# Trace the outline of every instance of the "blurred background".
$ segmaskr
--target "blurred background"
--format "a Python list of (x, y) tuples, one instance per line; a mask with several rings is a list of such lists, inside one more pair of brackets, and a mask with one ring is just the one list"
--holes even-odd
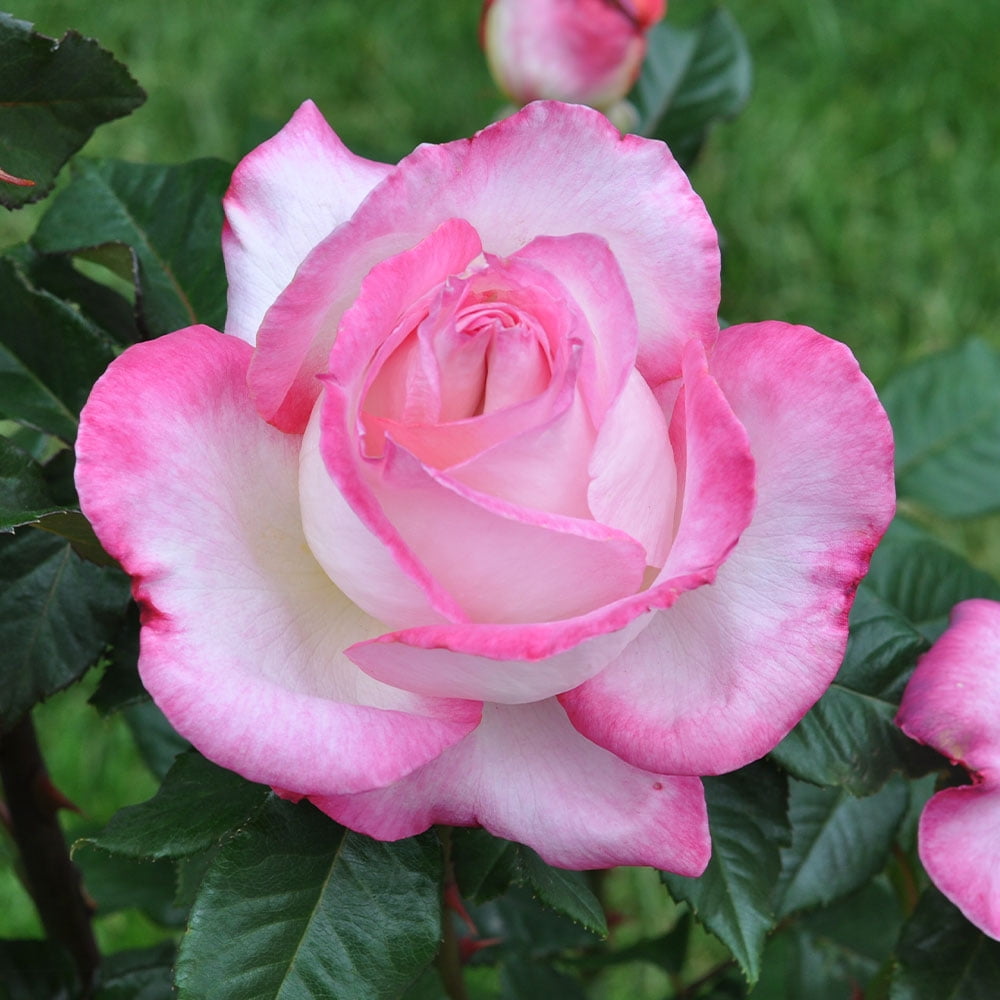
[[(731, 323), (771, 318), (806, 324), (849, 344), (878, 387), (904, 362), (978, 335), (1000, 346), (1000, 116), (999, 1), (956, 4), (947, 0), (730, 0), (727, 5), (747, 36), (754, 62), (755, 92), (739, 119), (716, 127), (691, 175), (719, 229), (724, 252), (723, 315)], [(9, 12), (57, 38), (70, 28), (97, 39), (127, 65), (150, 97), (135, 114), (99, 129), (84, 154), (160, 163), (218, 156), (232, 163), (279, 128), (302, 100), (312, 97), (350, 148), (369, 157), (393, 162), (422, 141), (439, 142), (467, 135), (491, 120), (501, 105), (477, 43), (478, 0), (137, 0), (124, 4), (98, 4), (69, 0), (18, 0)], [(117, 806), (142, 799), (154, 789), (121, 719), (104, 722), (83, 707), (87, 684), (54, 699), (35, 714), (55, 781), (86, 811), (75, 830), (102, 823)], [(0, 840), (0, 901), (0, 925), (7, 936), (38, 934)], [(949, 528), (951, 541), (995, 573), (1000, 567), (999, 521)], [(622, 883), (623, 900), (650, 925), (667, 919), (657, 885)], [(28, 238), (45, 204), (0, 216), (0, 248)], [(134, 915), (121, 914), (101, 924), (117, 948), (158, 934)], [(713, 5), (705, 0), (671, 0), (668, 18), (679, 25), (696, 21)]]

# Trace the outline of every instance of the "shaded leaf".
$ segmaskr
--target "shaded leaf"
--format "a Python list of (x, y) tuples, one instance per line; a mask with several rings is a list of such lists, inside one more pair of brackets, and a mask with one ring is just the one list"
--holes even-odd
[(140, 909), (156, 922), (168, 927), (182, 927), (186, 918), (186, 910), (175, 905), (176, 871), (174, 864), (167, 860), (141, 860), (101, 850), (89, 841), (78, 841), (73, 847), (73, 860), (82, 870), (86, 891), (97, 905), (97, 914), (101, 916), (133, 908)]
[(520, 878), (518, 844), (494, 836), (482, 828), (458, 828), (451, 831), (452, 860), (455, 875), (461, 897), (475, 903), (482, 903), (501, 895)]
[(64, 949), (54, 943), (38, 940), (0, 940), (0, 1000), (72, 1000), (78, 993), (73, 965)]
[(77, 510), (61, 510), (41, 517), (32, 527), (48, 532), (70, 543), (75, 552), (82, 558), (98, 566), (120, 568), (119, 563), (103, 548), (90, 523), (84, 515)]
[(108, 335), (87, 319), (71, 304), (33, 286), (20, 266), (8, 258), (0, 258), (0, 415), (12, 420), (29, 424), (70, 443), (75, 438), (78, 416), (93, 384), (116, 355), (115, 347)]
[(128, 599), (128, 579), (118, 571), (97, 567), (80, 559), (62, 539), (39, 532), (23, 531), (14, 535), (0, 536), (0, 725), (9, 726), (34, 704), (77, 680), (96, 660), (115, 635)]
[(0, 183), (0, 204), (12, 208), (42, 199), (52, 187), (56, 174), (69, 157), (82, 147), (98, 125), (128, 114), (145, 100), (145, 94), (121, 63), (95, 41), (69, 31), (59, 42), (32, 31), (32, 25), (0, 12), (0, 164), (6, 172), (34, 181), (34, 187), (17, 187)]
[(675, 900), (689, 903), (703, 924), (730, 949), (751, 984), (758, 978), (765, 937), (776, 923), (771, 902), (773, 887), (780, 870), (780, 845), (788, 841), (787, 784), (783, 776), (766, 763), (758, 762), (732, 774), (704, 779), (712, 839), (712, 857), (704, 874), (696, 879), (664, 872), (661, 876)]
[(574, 921), (541, 905), (525, 887), (513, 887), (501, 898), (470, 908), (470, 912), (481, 939), (497, 939), (499, 943), (476, 953), (475, 960), (484, 963), (496, 963), (514, 955), (522, 960), (541, 961), (570, 950), (589, 948), (598, 943), (598, 938)]
[(433, 834), (388, 844), (346, 831), (307, 804), (295, 806), (274, 797), (245, 829), (221, 847), (201, 886), (181, 948), (176, 977), (180, 1000), (247, 998), (305, 1000), (320, 996), (395, 997), (420, 975), (437, 950), (440, 930), (442, 861), (439, 844)]
[(899, 496), (915, 500), (944, 517), (972, 517), (1000, 510), (1000, 392), (1000, 353), (978, 340), (971, 340), (950, 351), (926, 357), (898, 372), (886, 385), (880, 394), (893, 426), (896, 443), (896, 473)]
[(9, 532), (15, 527), (35, 521), (47, 514), (62, 509), (49, 498), (42, 469), (32, 458), (10, 442), (7, 438), (0, 436), (0, 532)]
[(270, 794), (268, 788), (252, 783), (232, 772), (216, 766), (194, 751), (182, 754), (177, 758), (154, 797), (142, 803), (119, 810), (104, 829), (89, 841), (105, 850), (138, 858), (180, 858), (203, 851), (220, 842), (261, 807)]
[(139, 329), (150, 338), (200, 322), (220, 329), (226, 311), (226, 282), (221, 253), (222, 197), (231, 175), (229, 166), (219, 160), (200, 160), (173, 166), (140, 165), (118, 161), (76, 161), (70, 185), (58, 193), (32, 239), (32, 247), (43, 253), (79, 253), (120, 271), (122, 260), (135, 285)]
[(138, 673), (137, 664), (139, 651), (140, 619), (138, 605), (134, 601), (129, 604), (119, 632), (115, 640), (97, 688), (89, 701), (103, 717), (132, 705), (146, 701), (150, 698), (142, 684)]
[(752, 67), (750, 53), (740, 28), (728, 11), (717, 7), (694, 28), (680, 28), (666, 21), (654, 26), (648, 34), (648, 51), (634, 94), (640, 116), (639, 131), (644, 135), (665, 140), (683, 167), (688, 168), (696, 157), (713, 122), (737, 115), (749, 98), (752, 82)]
[(899, 902), (885, 880), (878, 880), (830, 907), (811, 914), (774, 935), (767, 943), (761, 977), (750, 995), (753, 1000), (846, 1000), (850, 997), (869, 996), (868, 988), (891, 954), (902, 920)]
[(552, 1000), (557, 997), (561, 1000), (585, 1000), (585, 994), (580, 983), (546, 963), (532, 962), (511, 958), (501, 966), (501, 1000)]
[(606, 937), (608, 932), (606, 917), (599, 901), (591, 890), (583, 873), (554, 868), (546, 863), (531, 849), (522, 845), (519, 849), (521, 858), (522, 884), (531, 890), (542, 903), (564, 916), (580, 924), (588, 930), (602, 937)]
[(906, 812), (909, 801), (908, 787), (902, 779), (896, 778), (886, 783), (880, 791), (866, 798), (855, 798), (843, 788), (823, 788), (793, 780), (789, 787), (789, 816), (792, 832), (791, 843), (781, 850), (781, 874), (774, 891), (775, 911), (779, 918), (798, 910), (827, 904), (858, 889), (885, 866), (893, 839)]
[(147, 700), (127, 706), (122, 710), (122, 714), (131, 731), (137, 747), (146, 764), (154, 775), (161, 780), (166, 776), (177, 756), (190, 748), (190, 743), (176, 732), (162, 712), (152, 701)]
[(925, 891), (914, 913), (903, 929), (897, 951), (898, 967), (893, 977), (890, 996), (892, 1000), (993, 1000), (1000, 995), (1000, 942), (990, 939), (965, 919), (957, 908), (933, 887)]
[(107, 956), (102, 962), (101, 983), (94, 1000), (171, 1000), (174, 995), (172, 970), (175, 952), (172, 941), (154, 947), (124, 951)]

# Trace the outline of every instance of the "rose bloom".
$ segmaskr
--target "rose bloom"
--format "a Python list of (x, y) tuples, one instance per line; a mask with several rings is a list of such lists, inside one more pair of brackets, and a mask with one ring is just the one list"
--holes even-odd
[(131, 574), (144, 617), (139, 668), (145, 685), (175, 727), (209, 758), (291, 798), (305, 798), (348, 827), (390, 841), (437, 824), (480, 825), (570, 869), (641, 863), (696, 875), (711, 852), (700, 776), (733, 770), (771, 750), (826, 688), (843, 657), (851, 598), (894, 508), (890, 427), (871, 387), (846, 348), (808, 329), (771, 322), (718, 330), (719, 244), (704, 207), (662, 143), (621, 134), (587, 107), (540, 102), (464, 141), (420, 147), (394, 167), (352, 156), (309, 102), (279, 134), (244, 158), (225, 197), (224, 247), (230, 286), (226, 333), (195, 326), (128, 349), (99, 381), (82, 416), (77, 463), (81, 503), (105, 546)]
[(935, 749), (969, 772), (973, 783), (941, 790), (929, 800), (920, 818), (918, 836), (920, 858), (933, 882), (969, 920), (991, 937), (1000, 940), (1000, 603), (978, 599), (961, 602), (953, 609), (949, 628), (921, 659), (905, 691), (896, 721), (908, 736)]
[(486, 0), (483, 8), (480, 35), (491, 71), (499, 87), (520, 105), (542, 97), (590, 105), (608, 111), (628, 93), (639, 74), (646, 51), (646, 31), (666, 14), (666, 0)]

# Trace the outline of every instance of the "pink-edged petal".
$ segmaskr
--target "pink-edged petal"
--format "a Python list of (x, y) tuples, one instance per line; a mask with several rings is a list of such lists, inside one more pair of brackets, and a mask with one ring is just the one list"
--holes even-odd
[(921, 659), (904, 692), (896, 722), (911, 737), (934, 748), (949, 758), (973, 771), (993, 775), (1000, 779), (1000, 604), (983, 598), (958, 603), (952, 611), (950, 626)]
[(429, 765), (385, 789), (350, 796), (312, 797), (313, 802), (343, 825), (383, 840), (394, 840), (420, 833), (432, 824), (481, 825), (492, 833), (533, 847), (549, 864), (570, 869), (604, 868), (619, 865), (647, 865), (692, 876), (702, 873), (709, 859), (710, 844), (704, 795), (699, 779), (652, 774), (630, 766), (577, 734), (556, 702), (549, 700), (526, 706), (485, 705), (482, 723), (473, 734)]
[(933, 796), (925, 807), (919, 822), (918, 841), (921, 860), (934, 884), (955, 904), (970, 921), (992, 938), (1000, 940), (1000, 784), (995, 777), (989, 782), (946, 789)]
[[(724, 330), (710, 364), (727, 401), (747, 431), (757, 470), (757, 506), (752, 521), (719, 571), (713, 585), (683, 594), (669, 611), (661, 612), (609, 669), (561, 699), (574, 723), (585, 735), (638, 766), (680, 774), (719, 773), (736, 768), (766, 753), (788, 732), (826, 688), (840, 666), (847, 637), (847, 617), (857, 585), (894, 510), (891, 433), (883, 409), (847, 348), (806, 328), (766, 323)], [(688, 516), (699, 512), (686, 493), (680, 527), (667, 567), (681, 548)], [(707, 415), (696, 416), (687, 397), (687, 425), (707, 425)], [(692, 544), (712, 529), (707, 522), (690, 536)], [(687, 470), (697, 457), (688, 449)]]
[(226, 332), (254, 344), (263, 317), (312, 248), (352, 216), (363, 199), (393, 167), (356, 156), (346, 148), (311, 101), (306, 101), (278, 134), (249, 153), (236, 168), (223, 202), (226, 218), (223, 233), (223, 247), (229, 284), (229, 296)]
[(601, 426), (590, 462), (589, 507), (595, 519), (630, 534), (645, 547), (647, 565), (659, 567), (664, 565), (673, 533), (677, 474), (671, 450), (667, 424), (663, 413), (648, 386), (637, 372), (633, 372), (624, 390)]
[(343, 654), (344, 647), (382, 628), (338, 592), (308, 551), (300, 525), (297, 484), (299, 438), (282, 434), (259, 420), (247, 393), (246, 373), (252, 351), (243, 341), (197, 326), (128, 349), (98, 382), (82, 415), (77, 447), (77, 481), (82, 505), (103, 544), (129, 572), (143, 613), (140, 667), (143, 682), (175, 727), (211, 759), (252, 779), (305, 793), (341, 793), (383, 786), (428, 761), (469, 732), (479, 721), (479, 705), (414, 697), (366, 678)]
[(335, 231), (311, 252), (265, 319), (257, 339), (258, 351), (250, 377), (260, 414), (285, 430), (303, 430), (317, 390), (303, 391), (322, 367), (343, 313), (353, 302), (364, 277), (376, 263), (414, 246), (447, 219), (463, 218), (479, 232), (485, 251), (509, 257), (538, 236), (565, 236), (586, 232), (605, 239), (625, 275), (639, 325), (639, 369), (652, 385), (679, 373), (682, 347), (692, 337), (711, 342), (716, 335), (720, 285), (718, 240), (706, 210), (664, 144), (634, 136), (623, 136), (600, 114), (586, 107), (541, 101), (463, 141), (418, 147), (369, 195), (349, 223)]
[(896, 720), (907, 735), (934, 748), (971, 772), (974, 784), (946, 789), (933, 796), (924, 808), (919, 827), (919, 850), (922, 862), (934, 883), (971, 921), (990, 936), (1000, 940), (1000, 731), (996, 726), (1000, 713), (1000, 602), (974, 598), (954, 606), (949, 627), (920, 661), (907, 685)]

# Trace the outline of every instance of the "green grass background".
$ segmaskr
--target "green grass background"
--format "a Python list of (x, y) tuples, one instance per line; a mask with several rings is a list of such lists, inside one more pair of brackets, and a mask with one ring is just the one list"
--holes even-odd
[[(850, 344), (877, 385), (905, 361), (977, 334), (1000, 345), (1000, 168), (1000, 117), (995, 110), (1000, 88), (1000, 2), (933, 0), (730, 0), (728, 5), (747, 35), (755, 62), (755, 91), (742, 116), (716, 129), (691, 177), (721, 231), (724, 248), (724, 316), (730, 323), (772, 318), (807, 324)], [(9, 10), (54, 37), (71, 27), (98, 39), (128, 65), (150, 98), (134, 116), (101, 128), (85, 152), (160, 163), (214, 155), (233, 161), (281, 126), (301, 100), (312, 97), (352, 149), (375, 158), (394, 161), (422, 141), (441, 141), (469, 134), (489, 120), (500, 105), (476, 43), (478, 0), (171, 0), (144, 0), (121, 4), (22, 0)], [(123, 725), (98, 721), (78, 691), (65, 693), (38, 713), (53, 774), (96, 823), (106, 819), (117, 805), (147, 796), (153, 786), (138, 763)], [(19, 896), (8, 865), (0, 890), (0, 933), (37, 933), (27, 902)], [(657, 887), (639, 878), (622, 890), (640, 916), (636, 930), (657, 928), (664, 916)], [(38, 208), (0, 217), (0, 247), (25, 237), (38, 219)], [(703, 0), (672, 0), (669, 16), (680, 24), (694, 20), (710, 6)], [(652, 972), (636, 972), (635, 995), (662, 995), (663, 985)], [(101, 932), (117, 943), (132, 931), (115, 925)]]

